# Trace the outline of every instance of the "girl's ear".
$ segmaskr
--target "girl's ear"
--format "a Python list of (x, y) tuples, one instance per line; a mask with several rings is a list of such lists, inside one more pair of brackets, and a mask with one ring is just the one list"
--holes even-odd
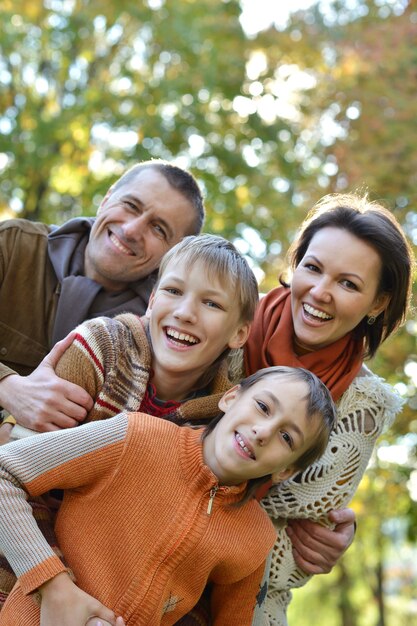
[(273, 485), (274, 484), (278, 484), (286, 480), (296, 473), (297, 469), (293, 467), (295, 466), (290, 466), (288, 467), (283, 469), (276, 472), (272, 473), (271, 477)]
[(242, 347), (245, 343), (248, 337), (250, 329), (250, 322), (245, 322), (237, 328), (233, 335), (230, 339), (227, 346), (231, 349), (237, 349)]
[(153, 304), (155, 295), (154, 291), (153, 290), (150, 296), (147, 309), (145, 314), (148, 319), (150, 318)]
[(237, 396), (240, 389), (240, 385), (236, 385), (230, 389), (223, 395), (219, 401), (218, 406), (221, 411), (225, 413), (229, 406), (233, 403)]

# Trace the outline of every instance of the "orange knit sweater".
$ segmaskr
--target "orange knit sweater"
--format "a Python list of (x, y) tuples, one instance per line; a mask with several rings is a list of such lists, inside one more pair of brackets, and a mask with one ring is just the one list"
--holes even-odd
[(266, 514), (253, 499), (240, 508), (227, 506), (240, 499), (244, 486), (219, 488), (213, 500), (212, 512), (208, 514), (208, 502), (217, 484), (215, 476), (203, 462), (200, 431), (186, 428), (143, 414), (121, 414), (112, 419), (20, 441), (0, 449), (0, 545), (19, 577), (18, 583), (5, 605), (0, 618), (1, 626), (39, 626), (39, 609), (28, 594), (65, 568), (34, 525), (30, 507), (26, 503), (23, 488), (31, 495), (38, 495), (53, 488), (65, 489), (64, 501), (58, 514), (56, 531), (60, 545), (77, 578), (78, 585), (124, 618), (128, 626), (173, 624), (194, 606), (208, 581), (213, 582), (212, 614), (215, 626), (243, 626), (251, 624), (254, 606), (262, 601), (264, 594), (259, 588), (266, 557), (275, 540), (275, 531)]

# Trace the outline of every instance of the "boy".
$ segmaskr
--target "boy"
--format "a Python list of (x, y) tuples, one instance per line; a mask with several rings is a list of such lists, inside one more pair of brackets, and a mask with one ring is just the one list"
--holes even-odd
[[(93, 614), (112, 623), (120, 615), (128, 626), (173, 624), (195, 605), (208, 580), (212, 585), (211, 610), (215, 626), (250, 626), (256, 602), (261, 602), (260, 584), (267, 555), (275, 540), (275, 532), (267, 515), (251, 495), (264, 480), (282, 481), (314, 461), (325, 449), (336, 413), (327, 388), (311, 373), (302, 369), (277, 367), (261, 370), (224, 394), (218, 404), (223, 413), (204, 430), (183, 427), (143, 414), (122, 413), (112, 419), (20, 441), (0, 449), (1, 545), (20, 578), (1, 614), (1, 626), (46, 626), (84, 626)], [(64, 500), (57, 517), (56, 530), (63, 552), (77, 576), (77, 588), (35, 524), (24, 494), (37, 495), (53, 488), (65, 489)], [(28, 595), (38, 589), (42, 598), (41, 610)], [(93, 537), (85, 531), (94, 528)]]
[[(206, 234), (186, 237), (169, 251), (163, 258), (146, 317), (140, 318), (132, 314), (124, 314), (112, 319), (103, 317), (89, 320), (77, 328), (74, 341), (62, 357), (57, 367), (57, 375), (83, 387), (94, 400), (93, 409), (88, 413), (87, 421), (106, 419), (124, 411), (133, 412), (140, 411), (184, 424), (188, 419), (200, 424), (217, 414), (219, 397), (230, 387), (225, 359), (230, 349), (241, 347), (246, 339), (258, 299), (257, 282), (245, 259), (230, 242), (221, 237)], [(0, 557), (0, 597), (4, 601), (14, 582), (13, 574), (5, 560)], [(44, 505), (35, 507), (35, 515), (46, 536), (51, 536), (51, 522)], [(13, 430), (13, 437), (21, 436), (23, 429), (17, 425)], [(48, 425), (50, 429), (59, 427)], [(23, 434), (33, 434), (31, 430)]]

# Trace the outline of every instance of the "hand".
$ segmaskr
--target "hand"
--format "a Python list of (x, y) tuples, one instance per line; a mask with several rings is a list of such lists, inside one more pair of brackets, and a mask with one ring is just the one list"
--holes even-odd
[(97, 626), (100, 621), (106, 626), (124, 626), (124, 622), (117, 619), (113, 612), (96, 599), (83, 591), (74, 584), (66, 572), (62, 572), (40, 587), (40, 591), (42, 598), (41, 607), (40, 626), (75, 626), (82, 626), (94, 624), (94, 619)]
[(349, 508), (331, 511), (327, 518), (336, 525), (333, 530), (311, 521), (302, 519), (288, 521), (287, 532), (293, 546), (293, 556), (298, 567), (308, 574), (320, 574), (330, 572), (334, 566), (353, 541), (355, 530), (355, 514), (353, 510)]
[(11, 433), (13, 428), (13, 425), (9, 423), (5, 423), (0, 425), (0, 445), (2, 445), (9, 442)]
[(19, 424), (33, 430), (42, 432), (56, 430), (75, 426), (86, 417), (87, 413), (93, 406), (93, 400), (83, 388), (56, 376), (54, 370), (59, 360), (72, 343), (75, 333), (70, 333), (66, 338), (56, 344), (52, 350), (29, 376), (24, 377), (17, 374), (11, 374), (0, 381), (0, 404), (13, 415)]
[[(105, 620), (96, 617), (92, 617), (87, 621), (86, 626), (114, 626)], [(118, 617), (115, 622), (115, 626), (125, 626), (125, 623), (122, 617)]]

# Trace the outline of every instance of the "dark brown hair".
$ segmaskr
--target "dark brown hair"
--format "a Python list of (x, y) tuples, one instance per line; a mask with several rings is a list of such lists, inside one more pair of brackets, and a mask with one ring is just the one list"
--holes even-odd
[(392, 213), (378, 203), (369, 200), (367, 196), (361, 196), (353, 194), (334, 194), (323, 197), (311, 210), (302, 224), (297, 237), (290, 248), (288, 256), (290, 267), (294, 270), (302, 260), (315, 234), (323, 228), (338, 228), (348, 232), (373, 248), (381, 259), (381, 270), (377, 295), (385, 293), (391, 297), (385, 311), (379, 314), (373, 325), (367, 324), (367, 318), (363, 319), (354, 330), (355, 337), (364, 339), (365, 356), (372, 357), (382, 342), (404, 322), (411, 296), (412, 274), (414, 263), (413, 253), (400, 225)]

